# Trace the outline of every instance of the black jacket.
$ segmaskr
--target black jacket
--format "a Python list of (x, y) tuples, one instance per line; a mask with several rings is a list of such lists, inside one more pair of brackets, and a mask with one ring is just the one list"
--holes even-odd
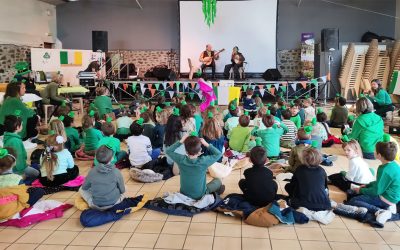
[(300, 165), (295, 171), (292, 178), (290, 183), (286, 184), (285, 189), (289, 195), (290, 199), (290, 206), (296, 209), (299, 207), (304, 207), (314, 211), (319, 211), (331, 209), (331, 206), (328, 194), (327, 183), (327, 176), (325, 171), (322, 167), (318, 166), (313, 166), (309, 167), (305, 165)]
[(245, 170), (244, 175), (245, 179), (243, 179), (238, 183), (243, 193), (246, 200), (252, 204), (256, 206), (265, 206), (272, 202), (275, 198), (277, 190), (277, 183), (273, 179), (273, 175), (271, 171), (267, 168), (263, 166), (252, 166), (254, 167)]

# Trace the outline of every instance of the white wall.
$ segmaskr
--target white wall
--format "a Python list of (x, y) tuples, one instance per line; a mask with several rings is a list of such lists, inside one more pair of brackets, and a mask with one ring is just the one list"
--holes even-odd
[[(0, 0), (0, 43), (5, 44), (12, 44), (34, 46), (39, 46), (45, 42), (54, 43), (57, 36), (56, 11), (55, 6), (36, 0)], [(51, 33), (51, 37), (45, 34)]]

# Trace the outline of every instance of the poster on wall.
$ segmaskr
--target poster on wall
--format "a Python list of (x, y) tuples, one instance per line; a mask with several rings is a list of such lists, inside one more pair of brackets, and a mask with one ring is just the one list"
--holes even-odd
[[(33, 71), (54, 72), (60, 72), (63, 76), (63, 80), (62, 84), (65, 85), (69, 84), (72, 85), (79, 85), (79, 80), (77, 77), (78, 73), (86, 69), (90, 62), (94, 61), (98, 61), (101, 66), (105, 60), (105, 53), (99, 52), (94, 52), (91, 50), (78, 50), (56, 49), (31, 48), (31, 63)], [(105, 75), (105, 66), (101, 70), (101, 75)]]
[(314, 33), (302, 33), (301, 36), (301, 63), (302, 73), (307, 77), (310, 79), (314, 77), (314, 58), (315, 44)]

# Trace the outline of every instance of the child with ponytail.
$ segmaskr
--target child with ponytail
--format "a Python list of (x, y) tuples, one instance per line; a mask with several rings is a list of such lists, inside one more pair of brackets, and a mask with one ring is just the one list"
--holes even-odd
[[(223, 131), (218, 121), (214, 116), (212, 112), (209, 112), (207, 118), (204, 122), (204, 124), (201, 133), (206, 142), (218, 149), (222, 154), (223, 152), (225, 138), (223, 134)], [(210, 153), (206, 148), (203, 155), (210, 155)]]
[(72, 156), (70, 152), (66, 149), (64, 149), (64, 140), (63, 136), (54, 134), (54, 131), (50, 131), (50, 136), (46, 139), (45, 146), (45, 150), (40, 160), (41, 164), (40, 175), (39, 179), (42, 185), (47, 186), (54, 187), (59, 186), (66, 183), (71, 180), (75, 179), (79, 175), (79, 171), (78, 166), (74, 165), (74, 161)]

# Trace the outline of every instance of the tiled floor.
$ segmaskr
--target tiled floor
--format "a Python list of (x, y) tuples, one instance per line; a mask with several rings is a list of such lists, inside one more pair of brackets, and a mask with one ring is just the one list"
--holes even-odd
[[(80, 212), (71, 207), (62, 218), (51, 220), (23, 229), (18, 229), (10, 227), (0, 229), (0, 249), (36, 249), (55, 250), (62, 249), (75, 250), (98, 249), (199, 249), (203, 250), (210, 249), (247, 249), (251, 250), (262, 249), (338, 249), (342, 250), (361, 249), (400, 249), (400, 223), (388, 222), (383, 229), (375, 229), (356, 221), (336, 216), (333, 222), (328, 225), (323, 225), (313, 222), (303, 225), (279, 225), (272, 228), (261, 228), (247, 225), (239, 219), (212, 212), (203, 213), (192, 218), (172, 216), (144, 209), (124, 217), (120, 221), (93, 228), (83, 228), (79, 221)], [(179, 177), (175, 177), (163, 182), (148, 184), (141, 184), (129, 179), (128, 170), (124, 169), (122, 173), (125, 179), (127, 194), (133, 196), (145, 193), (152, 197), (160, 196), (164, 191), (177, 191), (179, 187)], [(347, 169), (347, 162), (343, 155), (340, 145), (336, 145), (332, 148), (323, 151), (327, 153), (339, 155), (339, 159), (335, 162), (333, 167), (325, 167), (328, 174)], [(237, 183), (242, 176), (243, 170), (236, 170), (225, 181), (226, 193), (240, 192)], [(76, 193), (72, 192), (63, 192), (48, 196), (47, 199), (53, 199), (73, 204)], [(337, 201), (343, 201), (344, 195), (335, 188), (330, 186), (331, 197)], [(77, 162), (83, 175), (87, 174), (89, 167), (88, 162)], [(286, 182), (279, 182), (280, 193), (284, 193), (283, 188)], [(378, 161), (368, 161), (374, 167), (378, 166)]]

